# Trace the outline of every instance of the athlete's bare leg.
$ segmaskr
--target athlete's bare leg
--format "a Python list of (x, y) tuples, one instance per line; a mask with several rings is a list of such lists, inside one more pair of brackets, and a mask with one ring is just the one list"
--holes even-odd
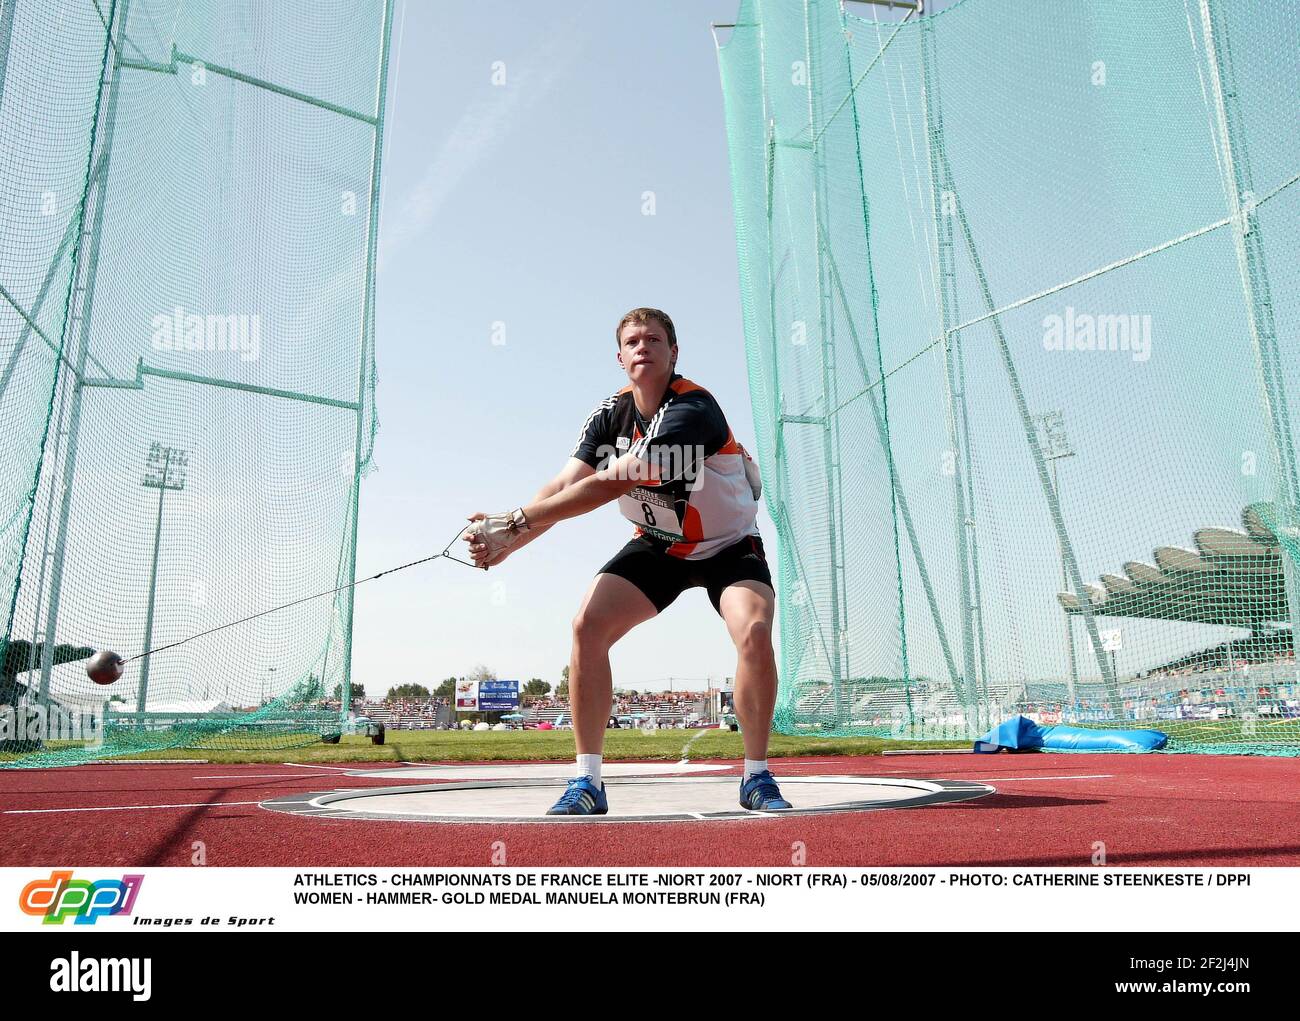
[(612, 574), (599, 574), (593, 581), (573, 622), (573, 638), (569, 677), (569, 696), (578, 754), (601, 754), (612, 702), (612, 682), (609, 654), (611, 646), (637, 625), (658, 615), (654, 605), (635, 585), (623, 578)]
[(775, 599), (773, 589), (760, 582), (746, 580), (728, 586), (720, 596), (720, 610), (737, 650), (738, 659), (734, 683), (734, 709), (742, 731), (746, 758), (757, 761), (766, 760), (777, 689), (777, 673), (771, 638)]

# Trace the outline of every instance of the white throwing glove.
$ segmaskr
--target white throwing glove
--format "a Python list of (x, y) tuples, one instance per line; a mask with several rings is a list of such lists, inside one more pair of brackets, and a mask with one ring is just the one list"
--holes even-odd
[(498, 556), (508, 551), (518, 543), (530, 527), (521, 508), (509, 512), (488, 515), (472, 524), (469, 529), (469, 535), (487, 546), (487, 554), (485, 567), (494, 562)]

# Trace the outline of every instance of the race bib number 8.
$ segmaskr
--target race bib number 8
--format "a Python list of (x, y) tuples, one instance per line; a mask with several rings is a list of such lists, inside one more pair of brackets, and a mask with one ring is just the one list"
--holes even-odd
[(684, 538), (680, 522), (672, 499), (653, 490), (638, 487), (619, 499), (620, 512), (643, 530), (658, 537), (676, 542)]

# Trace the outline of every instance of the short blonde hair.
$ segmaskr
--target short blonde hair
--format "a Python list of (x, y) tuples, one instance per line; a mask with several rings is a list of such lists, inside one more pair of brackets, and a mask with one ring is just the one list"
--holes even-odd
[(677, 346), (677, 341), (674, 324), (668, 314), (658, 309), (646, 307), (640, 307), (627, 312), (620, 321), (616, 329), (616, 344), (621, 351), (621, 331), (626, 325), (633, 324), (644, 325), (650, 322), (656, 322), (664, 328), (669, 342), (671, 346)]

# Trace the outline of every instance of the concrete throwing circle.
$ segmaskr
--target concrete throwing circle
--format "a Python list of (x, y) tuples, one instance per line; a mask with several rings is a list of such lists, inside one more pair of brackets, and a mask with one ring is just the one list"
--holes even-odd
[(968, 781), (830, 776), (780, 777), (783, 792), (796, 808), (781, 811), (753, 812), (738, 807), (738, 777), (698, 777), (638, 778), (607, 784), (611, 811), (605, 816), (564, 817), (544, 815), (566, 786), (562, 779), (524, 779), (453, 783), (294, 794), (262, 802), (262, 809), (334, 819), (447, 823), (497, 823), (694, 822), (799, 816), (918, 807), (964, 801), (994, 793), (994, 787)]
[[(432, 765), (413, 765), (382, 769), (365, 769), (348, 772), (347, 776), (373, 778), (398, 778), (408, 780), (437, 780), (458, 781), (510, 779), (557, 779), (566, 781), (574, 774), (574, 762), (568, 761), (552, 763), (507, 763)], [(610, 763), (602, 766), (603, 779), (610, 780), (618, 778), (729, 771), (731, 767), (725, 764), (708, 764), (685, 762), (639, 762), (635, 763)]]

